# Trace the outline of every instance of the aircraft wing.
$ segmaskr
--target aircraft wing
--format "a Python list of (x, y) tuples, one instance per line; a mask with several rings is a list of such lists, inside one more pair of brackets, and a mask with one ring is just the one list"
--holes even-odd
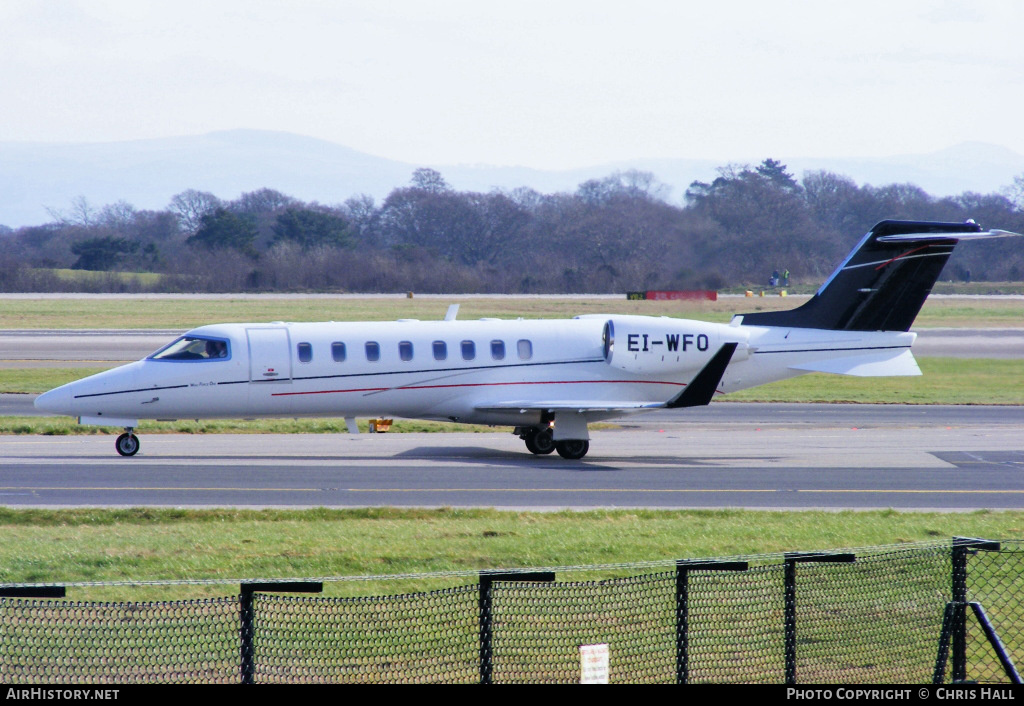
[(530, 411), (553, 412), (563, 411), (583, 414), (588, 413), (603, 413), (614, 412), (625, 413), (649, 409), (665, 408), (665, 403), (647, 403), (630, 401), (614, 402), (604, 402), (597, 404), (592, 400), (556, 400), (550, 401), (524, 400), (522, 401), (502, 401), (476, 406), (477, 411), (516, 411), (525, 413)]
[(711, 401), (726, 369), (738, 345), (735, 341), (723, 345), (711, 360), (690, 381), (679, 394), (667, 401), (650, 403), (634, 402), (605, 402), (597, 405), (590, 401), (561, 401), (541, 402), (535, 400), (516, 402), (500, 402), (476, 407), (481, 411), (505, 411), (514, 410), (525, 412), (534, 410), (548, 412), (566, 411), (580, 413), (627, 413), (650, 409), (687, 407), (708, 405)]

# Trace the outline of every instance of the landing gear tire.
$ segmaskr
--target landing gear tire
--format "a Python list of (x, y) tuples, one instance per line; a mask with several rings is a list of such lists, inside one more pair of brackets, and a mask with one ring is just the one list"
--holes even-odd
[(553, 432), (550, 427), (543, 429), (532, 429), (527, 432), (523, 438), (528, 449), (532, 453), (538, 455), (544, 455), (552, 453), (557, 448), (553, 438)]
[(130, 432), (125, 432), (118, 437), (115, 443), (116, 451), (122, 456), (132, 456), (136, 454), (141, 446), (138, 437)]
[(558, 454), (563, 458), (573, 460), (577, 460), (583, 458), (589, 450), (589, 440), (564, 440), (557, 442), (556, 447)]

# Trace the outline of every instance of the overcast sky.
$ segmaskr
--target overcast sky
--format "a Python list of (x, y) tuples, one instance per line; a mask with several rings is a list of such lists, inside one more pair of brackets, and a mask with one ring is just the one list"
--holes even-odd
[(559, 169), (637, 158), (704, 158), (724, 161), (782, 157), (865, 157), (933, 151), (966, 141), (984, 141), (1024, 152), (1024, 3), (1017, 0), (858, 0), (854, 2), (755, 0), (485, 1), (141, 0), (1, 0), (0, 13), (0, 141), (89, 142), (173, 136), (239, 128), (281, 130), (329, 140), (372, 154), (413, 163), (518, 165)]

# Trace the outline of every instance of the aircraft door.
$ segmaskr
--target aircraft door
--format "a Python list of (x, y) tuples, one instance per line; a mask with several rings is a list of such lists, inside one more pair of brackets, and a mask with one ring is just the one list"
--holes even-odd
[(247, 332), (250, 358), (250, 382), (291, 382), (292, 376), (289, 334), (287, 328), (248, 328)]

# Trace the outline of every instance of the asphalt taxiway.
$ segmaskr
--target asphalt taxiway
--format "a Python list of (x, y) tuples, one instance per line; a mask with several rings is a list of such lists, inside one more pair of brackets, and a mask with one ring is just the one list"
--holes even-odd
[(689, 508), (838, 509), (892, 508), (910, 510), (1024, 509), (1024, 407), (925, 407), (894, 405), (766, 405), (719, 403), (694, 413), (660, 413), (624, 420), (619, 428), (593, 431), (590, 455), (579, 461), (528, 454), (521, 441), (507, 433), (458, 434), (143, 435), (140, 454), (130, 459), (116, 456), (112, 436), (0, 436), (0, 504), (15, 507), (131, 506), (196, 507), (292, 507), (437, 506), (547, 509), (611, 507)]

